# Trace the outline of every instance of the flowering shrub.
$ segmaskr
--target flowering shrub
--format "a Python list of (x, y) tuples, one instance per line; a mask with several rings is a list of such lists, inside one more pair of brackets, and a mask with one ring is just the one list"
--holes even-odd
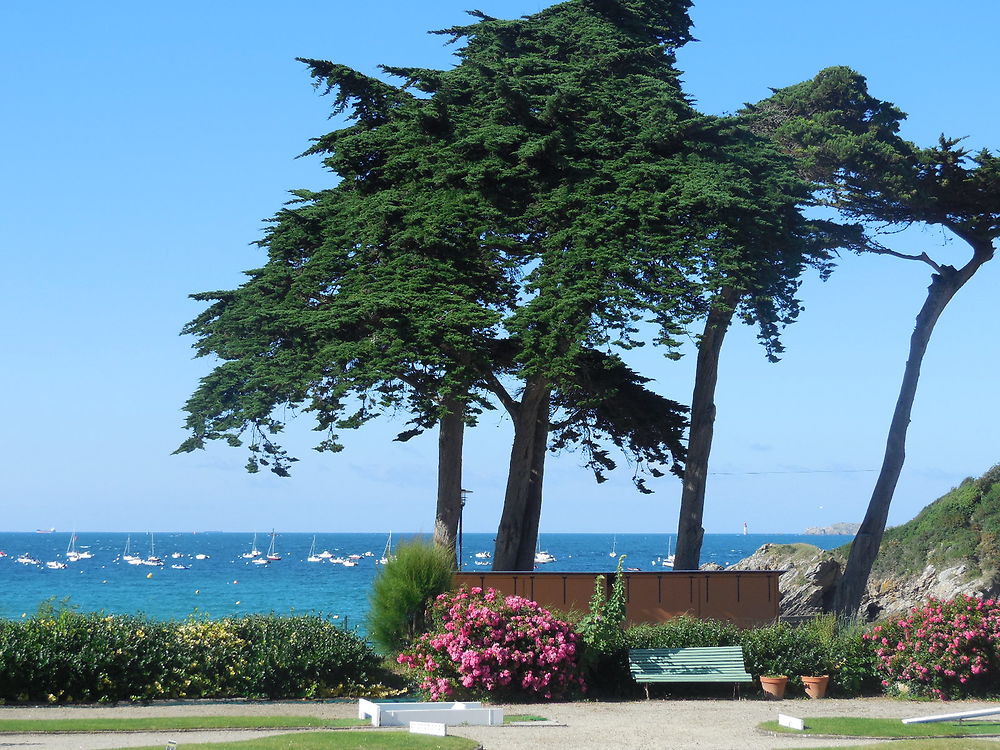
[(968, 694), (988, 690), (1000, 674), (1000, 602), (993, 599), (984, 600), (969, 596), (961, 596), (951, 601), (930, 600), (923, 608), (913, 608), (911, 616), (874, 627), (871, 634), (865, 636), (874, 645), (885, 687), (920, 694), (929, 694), (941, 699), (956, 698)]
[(397, 656), (398, 663), (425, 672), (420, 686), (429, 691), (432, 700), (455, 697), (488, 695), (495, 698), (515, 699), (525, 697), (549, 699), (562, 696), (585, 685), (578, 673), (576, 636), (568, 624), (555, 618), (536, 603), (519, 596), (504, 597), (494, 590), (475, 588), (438, 596), (433, 606), (436, 629), (422, 636), (411, 648)]

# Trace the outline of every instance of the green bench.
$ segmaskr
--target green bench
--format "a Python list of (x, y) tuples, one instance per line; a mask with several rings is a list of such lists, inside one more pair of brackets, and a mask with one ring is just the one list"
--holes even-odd
[(661, 648), (657, 649), (629, 649), (629, 667), (633, 678), (639, 683), (644, 683), (647, 699), (649, 698), (649, 683), (692, 682), (708, 683), (713, 682), (736, 683), (751, 682), (753, 678), (745, 669), (742, 646), (723, 646), (718, 647)]

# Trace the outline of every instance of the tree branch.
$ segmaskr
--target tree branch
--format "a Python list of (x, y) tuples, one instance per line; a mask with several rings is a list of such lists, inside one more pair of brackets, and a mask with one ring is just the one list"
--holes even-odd
[(936, 272), (940, 272), (941, 268), (939, 264), (929, 257), (927, 253), (923, 252), (919, 255), (907, 254), (896, 251), (878, 244), (868, 244), (868, 251), (877, 254), (889, 255), (898, 258), (923, 262), (932, 267)]
[(486, 388), (495, 394), (512, 417), (516, 418), (520, 408), (520, 403), (513, 398), (492, 371), (485, 373)]

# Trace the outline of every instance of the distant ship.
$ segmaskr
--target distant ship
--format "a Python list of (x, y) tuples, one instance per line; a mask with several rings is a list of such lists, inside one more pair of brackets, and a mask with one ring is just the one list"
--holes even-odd
[(52, 528), (46, 529), (36, 529), (36, 533), (43, 534), (53, 533), (55, 532), (55, 528), (53, 526)]

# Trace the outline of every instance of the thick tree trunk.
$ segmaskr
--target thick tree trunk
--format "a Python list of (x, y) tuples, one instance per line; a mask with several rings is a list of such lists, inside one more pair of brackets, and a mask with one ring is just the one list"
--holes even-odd
[(692, 398), (688, 446), (679, 514), (674, 570), (694, 570), (698, 568), (704, 532), (702, 524), (709, 458), (713, 439), (716, 410), (714, 399), (718, 375), (718, 368), (723, 342), (733, 316), (738, 293), (727, 286), (722, 292), (720, 304), (714, 305), (710, 311), (698, 347), (695, 381)]
[(883, 463), (862, 524), (853, 542), (844, 575), (838, 587), (835, 608), (839, 615), (849, 617), (857, 612), (882, 540), (893, 495), (905, 458), (905, 441), (923, 358), (931, 335), (939, 316), (958, 290), (962, 287), (989, 256), (974, 260), (960, 270), (944, 265), (933, 277), (924, 303), (917, 317), (911, 338), (908, 357), (899, 394), (888, 433)]
[(539, 462), (539, 453), (543, 459), (547, 441), (551, 387), (543, 376), (529, 379), (514, 419), (514, 439), (510, 457), (508, 479), (502, 516), (498, 529), (493, 561), (493, 570), (532, 570), (534, 563), (534, 542), (537, 537), (537, 524), (540, 513), (543, 462)]
[(537, 548), (542, 502), (542, 495), (545, 459), (547, 455), (547, 444), (550, 427), (549, 395), (546, 395), (535, 420), (535, 437), (530, 472), (533, 479), (529, 487), (520, 544), (518, 548), (518, 560), (522, 562), (526, 560), (530, 561), (531, 570), (534, 566), (534, 559)]
[(462, 491), (463, 448), (465, 424), (465, 403), (458, 398), (447, 398), (443, 404), (445, 411), (439, 422), (437, 499), (434, 534), (434, 542), (454, 551), (456, 547), (457, 531), (461, 514)]

